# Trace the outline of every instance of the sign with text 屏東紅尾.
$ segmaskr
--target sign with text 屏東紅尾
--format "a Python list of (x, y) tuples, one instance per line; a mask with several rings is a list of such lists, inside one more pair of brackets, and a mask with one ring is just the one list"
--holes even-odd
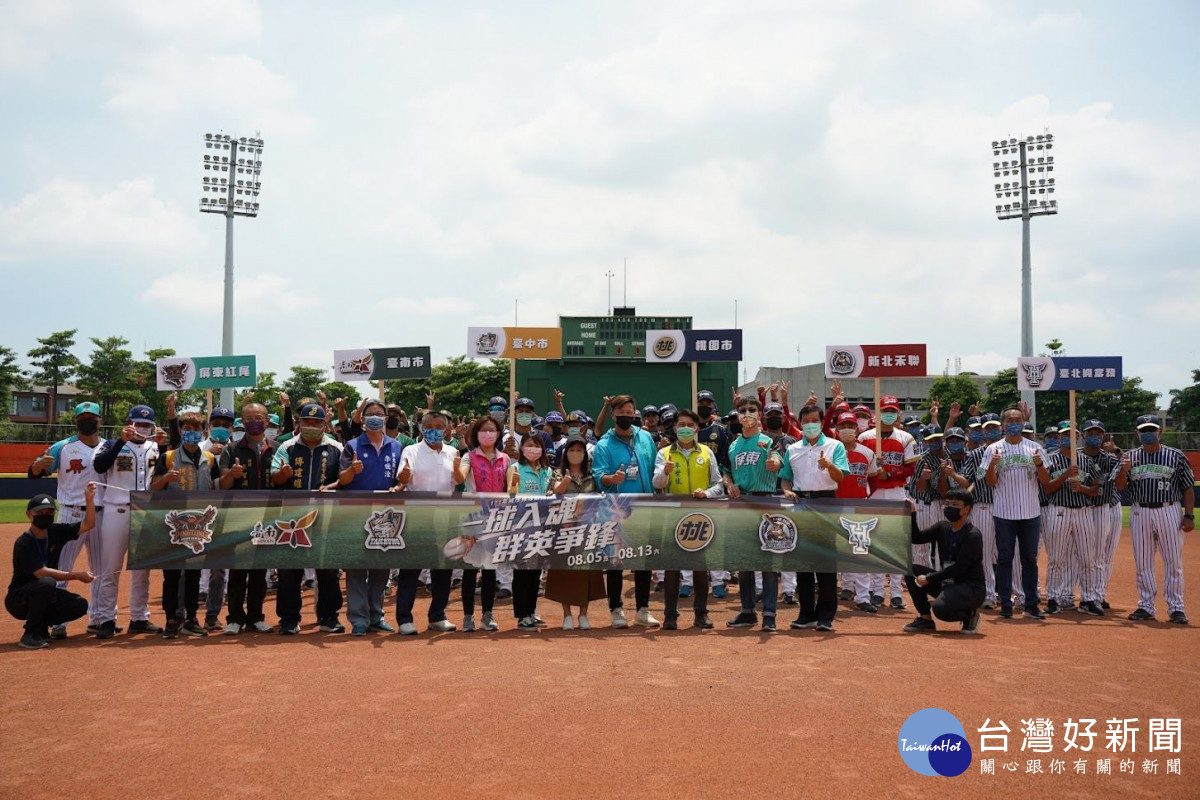
[(742, 331), (738, 329), (712, 329), (708, 330), (647, 330), (645, 336), (646, 361), (652, 363), (718, 361), (740, 361), (742, 357)]
[(179, 391), (191, 389), (208, 389), (253, 386), (257, 380), (255, 355), (239, 355), (234, 356), (194, 357), (171, 357), (158, 359), (155, 363), (157, 389), (161, 391)]
[(1022, 357), (1018, 359), (1017, 381), (1020, 391), (1084, 391), (1121, 389), (1123, 385), (1122, 356), (1104, 357), (1044, 357)]
[(540, 327), (468, 327), (467, 357), (475, 359), (486, 358), (525, 359), (558, 359), (562, 357), (562, 332), (560, 328)]
[(334, 350), (334, 375), (340, 380), (387, 380), (428, 379), (432, 376), (431, 353), (430, 347), (398, 347), (394, 348), (365, 348)]
[(832, 345), (826, 347), (825, 377), (833, 379), (912, 377), (924, 377), (927, 373), (926, 344), (892, 344), (888, 345)]

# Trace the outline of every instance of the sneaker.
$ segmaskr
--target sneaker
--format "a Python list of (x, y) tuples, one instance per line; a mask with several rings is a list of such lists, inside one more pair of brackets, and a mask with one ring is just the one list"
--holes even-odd
[(999, 613), (999, 617), (1007, 619), (1013, 618), (1013, 607), (1010, 605), (1003, 605)]
[(996, 607), (996, 602), (993, 600), (985, 600), (982, 606), (983, 609), (990, 610), (994, 610)]
[(195, 619), (191, 619), (184, 622), (180, 628), (181, 632), (189, 636), (202, 637), (206, 637), (208, 634), (204, 627)]
[(462, 584), (461, 578), (452, 578), (450, 586), (451, 590), (460, 588)]
[(784, 605), (794, 606), (799, 604), (795, 594), (796, 593), (786, 592), (782, 596), (782, 601)]
[(1028, 618), (1042, 620), (1046, 619), (1046, 615), (1035, 605), (1031, 606), (1026, 606), (1024, 610), (1024, 615)]
[(1104, 616), (1104, 611), (1095, 600), (1080, 604), (1079, 610), (1084, 613), (1095, 616)]
[(371, 631), (379, 632), (387, 634), (395, 633), (396, 629), (385, 620), (381, 619), (370, 624), (367, 628)]
[[(99, 633), (102, 628), (102, 624), (89, 624), (86, 629), (87, 633), (95, 635)], [(123, 632), (123, 628), (119, 626), (116, 626), (114, 621), (114, 633), (119, 634)]]
[(1169, 622), (1173, 624), (1182, 625), (1188, 625), (1189, 621), (1184, 612), (1182, 610), (1171, 612), (1169, 616)]
[(714, 624), (706, 613), (696, 616), (693, 627), (703, 630), (710, 630), (714, 628)]
[(681, 598), (688, 598), (692, 596), (694, 592), (694, 587), (690, 585), (685, 585), (680, 587), (679, 596)]
[(547, 623), (538, 614), (535, 613), (530, 616), (538, 627), (546, 627)]
[(635, 624), (648, 627), (659, 627), (660, 622), (651, 615), (648, 608), (643, 607), (637, 610), (635, 617)]
[(496, 595), (496, 599), (512, 599), (512, 593), (510, 589), (502, 588), (498, 588)]
[(567, 631), (574, 630), (574, 623), (573, 619), (571, 615), (565, 615), (562, 625), (562, 630)]
[(519, 630), (537, 632), (539, 628), (531, 617), (525, 617), (518, 621), (517, 627)]
[(842, 601), (848, 601), (852, 599), (853, 593), (851, 589), (842, 589), (839, 595), (839, 599)]
[(19, 641), (19, 647), (26, 649), (42, 649), (49, 647), (49, 642), (44, 638), (36, 634), (26, 632)]
[(242, 627), (239, 623), (231, 622), (224, 629), (224, 635), (237, 635), (242, 631)]
[(339, 634), (347, 632), (345, 626), (335, 618), (332, 618), (320, 623), (319, 628), (322, 632)]
[(673, 631), (678, 630), (678, 623), (676, 617), (666, 616), (663, 621), (661, 626), (662, 630), (668, 630)]
[(977, 634), (980, 620), (980, 614), (978, 609), (973, 609), (968, 619), (962, 623), (961, 632), (964, 634)]
[(906, 610), (906, 605), (901, 597), (893, 597), (890, 601), (890, 608), (894, 610)]
[(623, 629), (629, 626), (622, 608), (611, 609), (611, 626), (615, 629)]
[(587, 616), (580, 614), (577, 619), (577, 625), (580, 630), (590, 630), (591, 628), (590, 622)]
[(1066, 601), (1064, 602), (1060, 602), (1059, 605), (1060, 612), (1065, 612), (1072, 611), (1076, 610), (1076, 604), (1072, 601)]
[[(494, 615), (490, 612), (482, 614), (482, 624), (483, 630), (493, 632), (499, 630), (499, 627), (495, 620)], [(581, 616), (581, 623), (580, 628), (585, 627), (582, 623), (585, 618)]]
[(215, 631), (222, 630), (222, 625), (217, 617), (206, 617), (204, 626), (207, 631)]
[(353, 623), (351, 631), (351, 635), (355, 637), (360, 637), (365, 636), (368, 630), (367, 624), (363, 623)]
[(904, 632), (912, 633), (930, 631), (936, 631), (936, 625), (932, 619), (926, 619), (922, 617), (918, 617), (903, 627)]
[(65, 624), (52, 626), (50, 633), (50, 639), (55, 640), (63, 640), (67, 638), (67, 630)]
[(1110, 610), (1111, 606), (1106, 599), (1101, 601), (1100, 605), (1103, 610)]
[(315, 581), (311, 579), (307, 579), (302, 582), (302, 588), (308, 590), (313, 589), (315, 585)]
[(1046, 614), (1058, 614), (1061, 610), (1057, 600), (1052, 598), (1047, 602), (1046, 609)]
[(774, 617), (764, 616), (762, 621), (761, 630), (765, 632), (776, 632), (776, 623)]
[(289, 625), (281, 622), (279, 630), (279, 634), (285, 636), (296, 635), (300, 633), (300, 627), (298, 623), (296, 623)]
[(418, 630), (414, 623), (410, 622), (399, 624), (399, 634), (408, 636), (417, 634)]
[(273, 627), (261, 620), (254, 622), (251, 626), (255, 632), (262, 633), (270, 633), (274, 630)]
[(469, 615), (464, 617), (462, 628), (463, 632), (472, 632), (476, 631), (476, 623), (473, 615)]
[(664, 581), (657, 581), (652, 588), (652, 592), (657, 593), (663, 592), (664, 588)]
[(866, 613), (877, 613), (877, 609), (872, 603), (868, 602), (857, 603), (856, 608), (859, 610)]
[(179, 633), (182, 625), (178, 619), (169, 619), (167, 624), (162, 634), (162, 638), (169, 640), (178, 638)]
[(737, 572), (732, 572), (728, 577), (727, 582), (731, 585), (735, 586), (739, 585), (739, 578)]
[(798, 630), (805, 629), (812, 629), (817, 627), (818, 623), (816, 620), (805, 620), (802, 618), (798, 618), (789, 624), (789, 628)]
[(456, 631), (458, 627), (448, 621), (443, 619), (444, 620), (434, 621), (429, 623), (429, 630), (434, 632), (443, 633)]
[(722, 599), (727, 596), (727, 588), (725, 584), (715, 584), (712, 588), (713, 595), (715, 598)]
[(162, 633), (163, 629), (149, 620), (138, 620), (130, 622), (129, 629), (130, 634), (155, 634)]
[(815, 629), (820, 632), (833, 632), (834, 628), (832, 622), (828, 621), (821, 621), (816, 624)]
[(877, 607), (881, 607), (884, 602), (884, 598), (882, 595), (870, 594), (870, 603)]
[(757, 624), (757, 615), (752, 611), (748, 611), (742, 610), (733, 620), (727, 621), (726, 625), (730, 628), (750, 628)]

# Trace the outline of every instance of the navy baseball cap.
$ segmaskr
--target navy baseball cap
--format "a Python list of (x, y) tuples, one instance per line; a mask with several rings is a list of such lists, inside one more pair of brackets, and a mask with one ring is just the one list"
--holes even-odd
[(949, 438), (954, 437), (966, 439), (966, 435), (964, 431), (961, 427), (955, 426), (947, 429), (944, 434), (944, 438)]
[(967, 425), (968, 428), (976, 428), (981, 427), (982, 422), (980, 416), (972, 416), (968, 418)]
[[(930, 424), (923, 429), (923, 437), (926, 441), (937, 438), (943, 438), (943, 433), (941, 427), (936, 424)], [(961, 436), (961, 429), (959, 429)]]
[(729, 423), (737, 421), (738, 417), (736, 411), (729, 411), (722, 419), (723, 422)]
[(696, 398), (698, 402), (702, 400), (707, 400), (712, 401), (715, 405), (715, 398), (712, 392), (708, 390), (702, 390), (697, 393)]
[(134, 422), (146, 422), (153, 423), (156, 419), (153, 411), (150, 407), (143, 405), (138, 405), (131, 408), (128, 414), (129, 421)]
[(660, 412), (660, 423), (665, 424), (671, 423), (677, 420), (677, 412), (673, 409), (668, 409)]
[(1060, 429), (1059, 426), (1053, 426), (1053, 425), (1045, 428), (1043, 435), (1044, 436), (1056, 435)]
[(210, 414), (210, 420), (220, 418), (226, 418), (232, 420), (236, 417), (230, 409), (223, 407), (215, 407)]
[(1101, 420), (1093, 418), (1087, 420), (1082, 424), (1081, 429), (1085, 431), (1092, 429), (1098, 429), (1102, 432), (1106, 432), (1106, 428), (1104, 424)]
[(545, 423), (551, 423), (553, 422), (558, 423), (562, 423), (564, 420), (562, 414), (557, 411), (550, 411), (545, 417)]
[(1135, 422), (1135, 428), (1139, 430), (1150, 427), (1162, 429), (1162, 421), (1157, 415), (1151, 414), (1138, 416)]
[(531, 409), (535, 409), (535, 404), (533, 400), (527, 397), (521, 397), (516, 400), (514, 407), (516, 408), (527, 407)]
[(641, 412), (643, 416), (650, 414), (659, 414), (659, 410), (656, 406), (652, 405), (648, 405), (643, 408)]
[(1000, 415), (991, 412), (983, 414), (981, 418), (982, 427), (986, 427), (990, 425), (1001, 425)]
[(912, 425), (920, 423), (919, 417), (910, 414), (905, 416), (902, 421), (902, 426), (906, 428)]
[(493, 396), (488, 401), (488, 407), (496, 406), (500, 406), (504, 408), (508, 408), (508, 404), (505, 398), (498, 396)]
[(1036, 434), (1036, 431), (1031, 421), (1026, 421), (1022, 430), (1023, 433)]
[(659, 409), (660, 416), (669, 412), (677, 412), (678, 408), (674, 404), (668, 403), (660, 406)]
[(783, 405), (777, 402), (771, 402), (766, 404), (763, 410), (764, 415), (773, 412), (783, 413)]
[[(323, 407), (315, 403), (311, 403), (304, 406), (300, 414), (300, 419), (312, 419), (325, 421), (325, 411)], [(429, 413), (438, 413), (436, 412), (426, 412)]]
[(46, 494), (38, 494), (31, 498), (27, 504), (27, 512), (49, 510), (53, 511), (56, 507), (55, 500), (50, 496)]

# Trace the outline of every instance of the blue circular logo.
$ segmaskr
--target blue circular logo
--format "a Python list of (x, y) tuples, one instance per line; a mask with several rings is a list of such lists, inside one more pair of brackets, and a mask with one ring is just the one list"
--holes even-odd
[(934, 708), (927, 708), (912, 714), (901, 727), (898, 737), (898, 747), (905, 764), (915, 772), (922, 775), (952, 777), (962, 774), (969, 768), (972, 758), (972, 750), (965, 737), (965, 730), (957, 718), (945, 710)]

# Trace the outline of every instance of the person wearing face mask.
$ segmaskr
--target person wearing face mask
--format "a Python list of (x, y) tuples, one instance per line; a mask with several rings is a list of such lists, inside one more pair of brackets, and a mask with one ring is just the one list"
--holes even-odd
[[(166, 440), (166, 432), (155, 426), (154, 411), (143, 404), (131, 408), (119, 438), (107, 440), (96, 449), (93, 459), (93, 467), (101, 483), (106, 484), (103, 496), (104, 512), (101, 516), (100, 533), (100, 570), (93, 591), (96, 605), (95, 616), (100, 621), (96, 636), (100, 639), (111, 638), (116, 632), (117, 592), (120, 576), (127, 555), (130, 523), (129, 506), (129, 492), (148, 490), (159, 454), (159, 439)], [(149, 598), (149, 572), (145, 570), (131, 570), (130, 611), (130, 633), (161, 633), (162, 629), (150, 621)]]
[[(445, 432), (450, 422), (439, 411), (428, 411), (421, 417), (422, 442), (402, 450), (395, 491), (434, 492), (453, 492), (456, 486), (466, 483), (469, 466), (457, 452), (445, 445)], [(452, 569), (434, 569), (429, 572), (431, 601), (428, 611), (429, 630), (436, 632), (453, 632), (458, 628), (446, 619), (446, 609), (448, 605)], [(413, 612), (420, 570), (406, 567), (397, 574), (396, 612), (400, 633), (404, 635), (416, 635), (418, 631), (414, 623)]]
[[(763, 433), (772, 440), (771, 450), (779, 455), (780, 460), (786, 459), (786, 449), (797, 441), (801, 432), (790, 424), (790, 415), (786, 406), (778, 402), (768, 402), (763, 407)], [(783, 604), (793, 606), (799, 604), (796, 596), (797, 572), (782, 572), (780, 578)], [(781, 492), (777, 475), (776, 492)], [(760, 595), (763, 591), (755, 584)], [(786, 387), (783, 391), (786, 397)]]
[[(549, 457), (539, 432), (531, 430), (522, 435), (519, 445), (519, 455), (516, 462), (510, 464), (507, 477), (509, 494), (544, 496), (549, 493), (551, 473), (549, 465)], [(513, 611), (518, 621), (517, 627), (521, 630), (534, 631), (545, 623), (536, 612), (540, 575), (540, 570), (515, 568), (513, 575)]]
[[(266, 438), (268, 419), (267, 407), (259, 403), (251, 402), (242, 406), (243, 437), (224, 449), (220, 461), (222, 473), (219, 485), (222, 490), (264, 490), (272, 488), (270, 473), (275, 448)], [(263, 569), (230, 569), (227, 580), (227, 605), (225, 635), (237, 635), (250, 628), (259, 633), (270, 633), (274, 628), (265, 622), (264, 605), (267, 589), (267, 571)]]
[(858, 430), (860, 434), (871, 428), (873, 423), (873, 416), (869, 407), (860, 404), (854, 407), (852, 410), (856, 417), (856, 422)]
[(647, 405), (641, 410), (642, 422), (642, 428), (651, 434), (657, 445), (661, 440), (661, 435), (659, 431), (660, 417), (660, 412), (657, 406), (651, 405)]
[(906, 415), (901, 422), (900, 426), (913, 438), (914, 444), (914, 455), (919, 459), (924, 453), (924, 427), (917, 416), (913, 415)]
[(730, 468), (728, 451), (734, 436), (721, 421), (717, 411), (715, 398), (711, 391), (703, 390), (697, 393), (697, 403), (696, 412), (699, 418), (700, 428), (697, 432), (697, 440), (710, 448), (717, 458), (718, 466), (723, 474), (727, 474)]
[[(75, 407), (75, 434), (54, 444), (31, 464), (27, 473), (30, 480), (45, 477), (55, 473), (57, 477), (58, 523), (67, 524), (82, 521), (85, 512), (84, 493), (87, 486), (99, 480), (93, 468), (93, 457), (101, 442), (99, 431), (101, 420), (99, 405), (93, 402), (82, 402)], [(99, 560), (100, 556), (99, 537), (92, 536), (72, 539), (65, 543), (58, 557), (59, 570), (71, 572), (81, 547), (87, 550), (88, 569), (94, 573), (100, 572)], [(67, 637), (66, 624), (57, 624), (50, 631), (51, 639), (63, 639)], [(88, 633), (97, 633), (100, 620), (93, 617), (89, 619)], [(94, 601), (90, 606), (91, 614), (95, 613)], [(65, 581), (58, 588), (65, 589)], [(95, 591), (93, 583), (89, 591)]]
[(1161, 554), (1164, 576), (1163, 597), (1168, 606), (1169, 620), (1172, 624), (1188, 625), (1184, 604), (1184, 581), (1182, 551), (1184, 534), (1194, 530), (1194, 474), (1189, 461), (1181, 450), (1161, 444), (1162, 421), (1158, 416), (1147, 413), (1134, 421), (1141, 446), (1125, 453), (1114, 473), (1115, 488), (1120, 492), (1128, 488), (1131, 503), (1130, 526), (1137, 572), (1138, 608), (1127, 617), (1135, 621), (1154, 620), (1156, 595), (1155, 568), (1155, 550)]
[(594, 445), (586, 439), (588, 432), (589, 422), (585, 414), (579, 411), (572, 411), (565, 416), (564, 431), (565, 437), (562, 443), (557, 444), (553, 462), (559, 466), (563, 466), (562, 455), (566, 444), (566, 440), (572, 437), (578, 437), (584, 439), (589, 460), (593, 451)]
[(62, 588), (68, 581), (93, 582), (94, 576), (90, 571), (76, 572), (62, 568), (61, 558), (66, 544), (86, 534), (95, 527), (95, 483), (88, 483), (84, 490), (84, 513), (80, 520), (71, 523), (55, 522), (55, 502), (49, 495), (39, 494), (29, 500), (26, 513), (31, 526), (15, 540), (13, 547), (13, 574), (5, 598), (5, 608), (14, 618), (24, 621), (24, 631), (18, 645), (25, 649), (40, 649), (48, 647), (50, 626), (62, 626), (87, 614), (88, 602), (84, 598)]
[[(937, 425), (932, 423), (925, 428), (924, 439), (925, 452), (919, 459), (907, 486), (907, 494), (916, 504), (917, 521), (919, 526), (926, 528), (933, 526), (942, 518), (941, 509), (941, 500), (938, 490), (938, 485), (946, 460), (942, 429)], [(936, 554), (932, 552), (931, 545), (926, 544), (913, 547), (913, 561), (932, 567), (936, 566), (935, 561)]]
[[(339, 480), (339, 467), (343, 447), (341, 443), (325, 435), (325, 409), (313, 402), (300, 406), (298, 436), (283, 443), (276, 449), (271, 461), (271, 481), (276, 489), (299, 492), (313, 492), (335, 489)], [(319, 629), (328, 633), (345, 633), (345, 628), (338, 619), (338, 613), (344, 604), (338, 568), (315, 569), (316, 611)], [(300, 630), (302, 604), (301, 593), (304, 569), (279, 569), (276, 599), (276, 612), (280, 620), (279, 634), (296, 635)]]
[(385, 429), (388, 436), (397, 440), (404, 448), (415, 444), (416, 440), (409, 435), (409, 424), (407, 416), (399, 405), (390, 403), (387, 407), (387, 417)]
[(1041, 529), (1041, 510), (1039, 502), (1040, 475), (1034, 460), (1044, 458), (1044, 450), (1041, 444), (1025, 437), (1025, 415), (1019, 408), (1013, 407), (1005, 410), (1001, 416), (1004, 438), (985, 447), (982, 463), (985, 467), (985, 479), (993, 488), (993, 512), (997, 544), (996, 583), (1001, 618), (1013, 617), (1012, 585), (1014, 559), (1020, 557), (1025, 616), (1034, 619), (1046, 618), (1039, 608), (1037, 555)]
[(245, 429), (241, 418), (239, 417), (234, 419), (234, 425), (231, 432), (231, 443), (236, 444), (240, 442), (245, 437)]
[[(844, 499), (856, 500), (871, 497), (870, 479), (878, 470), (878, 463), (873, 450), (858, 442), (857, 421), (854, 414), (847, 410), (836, 419), (836, 433), (846, 449), (849, 468), (838, 486), (835, 496)], [(859, 610), (874, 614), (877, 608), (871, 601), (870, 589), (871, 583), (869, 575), (861, 573), (844, 573), (842, 585), (850, 587), (851, 597)]]
[(970, 521), (973, 500), (970, 492), (964, 489), (948, 490), (942, 510), (944, 519), (924, 530), (918, 525), (915, 511), (912, 516), (912, 542), (933, 544), (944, 556), (941, 568), (936, 570), (921, 564), (912, 564), (913, 575), (905, 578), (919, 616), (902, 630), (911, 633), (937, 631), (933, 617), (948, 622), (960, 622), (962, 634), (977, 634), (980, 617), (979, 610), (985, 595), (982, 535)]
[[(201, 571), (201, 584), (205, 589), (202, 595), (206, 610), (204, 626), (207, 631), (222, 630), (219, 618), (224, 602), (227, 575), (225, 570), (215, 569), (206, 569)], [(231, 442), (235, 419), (232, 411), (218, 406), (210, 412), (208, 433), (199, 446), (202, 452), (211, 453), (218, 461), (223, 451)]]
[(567, 437), (565, 420), (564, 415), (556, 411), (551, 411), (546, 416), (544, 423), (544, 430), (551, 438), (551, 447), (548, 451), (551, 457), (552, 466), (557, 464), (557, 452), (565, 443)]
[[(507, 491), (507, 475), (510, 464), (508, 456), (497, 447), (503, 424), (488, 416), (477, 420), (473, 423), (467, 434), (468, 452), (465, 460), (468, 466), (464, 483), (464, 491), (472, 493), (503, 493)], [(482, 629), (489, 632), (500, 630), (493, 613), (494, 602), (497, 597), (497, 570), (483, 569), (482, 574), (481, 592), (482, 610)], [(476, 585), (481, 570), (473, 569), (464, 569), (461, 593), (464, 617), (463, 632), (472, 632), (476, 630), (474, 611)]]
[(966, 429), (967, 437), (966, 450), (970, 452), (983, 447), (985, 443), (983, 434), (981, 416), (969, 416)]
[[(876, 440), (880, 440), (878, 454), (878, 472), (870, 481), (873, 499), (898, 500), (907, 499), (907, 485), (913, 474), (918, 460), (917, 441), (911, 433), (897, 426), (900, 409), (898, 398), (894, 396), (882, 396), (880, 402), (878, 426), (859, 434), (859, 442), (872, 450), (876, 450)], [(884, 574), (872, 574), (865, 578), (869, 583), (869, 591), (873, 604), (882, 605), (884, 594)], [(904, 587), (903, 575), (893, 574), (888, 577), (888, 592), (892, 601), (902, 600)], [(855, 594), (862, 594), (857, 585)]]
[(503, 448), (510, 458), (516, 460), (519, 456), (519, 445), (522, 438), (528, 433), (533, 432), (543, 441), (543, 449), (549, 452), (553, 452), (553, 443), (549, 435), (540, 430), (534, 430), (535, 417), (535, 405), (532, 399), (525, 397), (519, 397), (514, 403), (513, 426), (511, 431), (506, 432), (503, 441)]
[(1046, 586), (1047, 594), (1046, 613), (1053, 614), (1075, 609), (1075, 584), (1079, 584), (1081, 589), (1079, 610), (1083, 613), (1092, 613), (1093, 601), (1096, 615), (1103, 615), (1100, 607), (1098, 559), (1092, 554), (1100, 542), (1093, 525), (1091, 498), (1100, 493), (1100, 487), (1094, 483), (1090, 461), (1081, 448), (1075, 450), (1075, 463), (1071, 462), (1071, 442), (1075, 435), (1068, 419), (1055, 430), (1058, 447), (1040, 462), (1035, 460), (1049, 500), (1049, 508), (1044, 520), (1043, 536), (1047, 552)]
[[(997, 557), (993, 509), (994, 495), (992, 487), (986, 481), (986, 465), (983, 460), (987, 446), (1003, 438), (1003, 433), (999, 415), (992, 413), (980, 414), (980, 429), (984, 444), (968, 452), (956, 481), (961, 485), (971, 485), (975, 501), (972, 511), (972, 521), (982, 534), (985, 571), (985, 598), (982, 608), (994, 609), (997, 604), (995, 577), (996, 573), (994, 567)], [(1014, 577), (1012, 586), (1016, 589), (1020, 586), (1020, 577)], [(1023, 595), (1018, 595), (1016, 599), (1022, 605)]]
[[(1097, 541), (1093, 554), (1098, 577), (1099, 610), (1101, 614), (1110, 607), (1106, 597), (1115, 551), (1123, 524), (1120, 498), (1115, 489), (1114, 474), (1121, 460), (1120, 456), (1105, 449), (1106, 429), (1102, 421), (1093, 418), (1085, 421), (1082, 426), (1083, 433), (1082, 446), (1093, 481), (1099, 490), (1089, 501)], [(1089, 608), (1087, 612), (1094, 615), (1095, 611)]]
[[(571, 630), (577, 625), (580, 630), (589, 630), (591, 626), (587, 615), (590, 601), (607, 598), (603, 573), (597, 570), (548, 570), (545, 589), (545, 599), (560, 602), (564, 615), (563, 630)], [(597, 492), (585, 439), (578, 435), (571, 435), (565, 443), (561, 467), (554, 472), (550, 482), (556, 495), (593, 494)], [(578, 614), (573, 619), (571, 610), (578, 607)]]
[[(658, 451), (652, 436), (634, 425), (636, 405), (633, 396), (620, 394), (612, 397), (608, 406), (614, 414), (614, 428), (605, 433), (593, 450), (593, 476), (602, 492), (628, 494), (653, 494), (652, 477)], [(656, 628), (660, 623), (651, 616), (648, 608), (651, 588), (651, 572), (644, 570), (634, 570), (636, 612), (635, 623)], [(624, 628), (628, 625), (622, 606), (623, 575), (620, 569), (607, 571), (606, 578), (611, 619), (613, 628)]]
[[(341, 490), (366, 492), (387, 491), (393, 486), (402, 448), (398, 441), (386, 435), (387, 414), (385, 405), (380, 400), (366, 400), (360, 408), (363, 432), (346, 443), (341, 452), (338, 483)], [(347, 614), (353, 636), (364, 636), (369, 630), (393, 634), (396, 630), (385, 620), (383, 602), (390, 571), (387, 567), (374, 569), (346, 569)]]
[(504, 397), (498, 396), (489, 398), (487, 410), (487, 416), (494, 420), (501, 428), (502, 433), (508, 432), (505, 426), (507, 420), (508, 410), (508, 402)]

